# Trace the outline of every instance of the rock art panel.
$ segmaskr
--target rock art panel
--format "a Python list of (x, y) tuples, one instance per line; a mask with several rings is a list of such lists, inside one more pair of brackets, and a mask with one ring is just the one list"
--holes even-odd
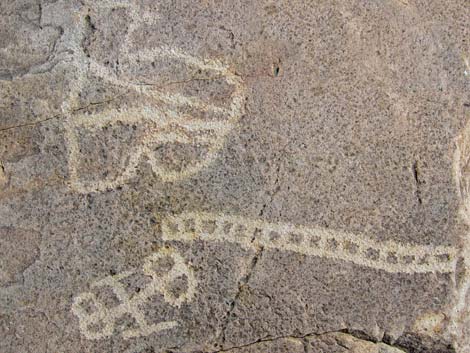
[(391, 352), (470, 353), (470, 216), (469, 48), (468, 1), (332, 1), (43, 0), (0, 1), (0, 352), (249, 353), (261, 352), (378, 353)]

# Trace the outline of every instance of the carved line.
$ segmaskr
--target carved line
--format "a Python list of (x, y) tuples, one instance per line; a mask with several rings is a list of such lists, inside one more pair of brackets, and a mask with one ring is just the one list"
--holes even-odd
[(254, 251), (260, 247), (296, 252), (310, 256), (316, 256), (352, 262), (356, 264), (382, 270), (393, 273), (422, 273), (433, 272), (448, 273), (454, 271), (457, 251), (453, 247), (445, 246), (405, 245), (391, 241), (380, 243), (361, 235), (354, 234), (317, 227), (311, 228), (284, 223), (275, 224), (259, 220), (249, 220), (241, 217), (204, 213), (187, 213), (167, 217), (162, 224), (163, 239), (190, 242), (196, 240), (237, 243), (246, 249)]
[[(450, 322), (448, 330), (451, 334), (457, 337), (461, 337), (465, 329), (470, 322), (469, 316), (470, 312), (468, 305), (468, 295), (470, 291), (470, 235), (467, 230), (461, 237), (461, 246), (459, 254), (461, 260), (458, 272), (456, 267), (454, 282), (455, 282), (455, 295), (454, 304), (450, 311)], [(469, 171), (470, 159), (470, 122), (467, 121), (466, 125), (455, 140), (455, 149), (453, 159), (453, 170), (457, 193), (460, 201), (459, 210), (460, 216), (466, 226), (470, 226), (470, 175)]]

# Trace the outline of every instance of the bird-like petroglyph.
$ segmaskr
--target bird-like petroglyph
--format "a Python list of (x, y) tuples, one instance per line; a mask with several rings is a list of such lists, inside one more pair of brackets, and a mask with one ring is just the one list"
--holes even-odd
[(183, 213), (165, 218), (162, 224), (163, 239), (168, 241), (173, 240), (188, 242), (199, 240), (205, 241), (237, 243), (245, 249), (256, 250), (262, 247), (266, 249), (278, 249), (284, 251), (290, 251), (312, 256), (324, 257), (344, 261), (348, 261), (360, 265), (393, 273), (421, 273), (434, 272), (447, 273), (455, 271), (456, 251), (453, 247), (446, 246), (409, 245), (391, 241), (385, 242), (377, 242), (362, 235), (349, 233), (318, 227), (307, 227), (284, 223), (271, 223), (260, 220), (250, 220), (243, 217), (204, 213)]
[[(133, 77), (126, 74), (119, 75), (88, 55), (79, 47), (73, 60), (78, 69), (79, 77), (72, 90), (69, 101), (64, 104), (63, 110), (68, 117), (65, 127), (69, 153), (68, 162), (71, 186), (78, 192), (102, 191), (120, 186), (136, 176), (139, 163), (144, 159), (149, 163), (153, 172), (165, 182), (182, 180), (197, 173), (212, 163), (222, 147), (227, 136), (243, 113), (245, 94), (245, 90), (242, 80), (230, 70), (228, 66), (218, 60), (193, 56), (177, 48), (169, 47), (150, 48), (133, 51), (129, 46), (131, 39), (126, 37), (123, 42), (122, 53), (129, 68), (137, 68), (145, 62), (154, 64), (160, 60), (179, 63), (192, 72), (206, 72), (209, 76), (208, 81), (221, 80), (231, 88), (231, 92), (225, 104), (217, 104), (197, 96), (179, 93), (174, 91), (167, 92), (164, 87), (138, 82)], [(131, 143), (126, 143), (125, 153), (120, 156), (121, 160), (111, 173), (105, 173), (99, 178), (91, 179), (86, 167), (81, 166), (80, 160), (94, 159), (84, 152), (80, 146), (80, 137), (95, 134), (104, 128), (116, 126), (120, 124), (141, 126), (144, 132), (137, 134)], [(77, 113), (74, 108), (86, 82), (86, 75), (91, 75), (114, 87), (121, 87), (143, 99), (141, 104), (116, 108), (109, 108), (93, 113)], [(200, 151), (200, 155), (187, 164), (173, 168), (163, 165), (156, 156), (156, 148), (164, 145), (178, 146), (186, 145)], [(126, 2), (119, 2), (119, 6), (129, 10), (130, 18), (129, 33), (145, 19), (144, 15), (137, 12), (134, 5)], [(85, 33), (85, 21), (81, 20), (77, 27), (82, 29), (77, 35), (77, 41), (83, 40)], [(111, 6), (107, 1), (97, 7), (104, 8)], [(110, 148), (103, 141), (105, 150)]]
[[(193, 271), (185, 262), (182, 256), (172, 249), (165, 248), (145, 258), (142, 270), (144, 275), (151, 277), (150, 283), (140, 291), (132, 296), (127, 293), (122, 281), (136, 272), (128, 271), (107, 277), (92, 284), (91, 288), (109, 287), (121, 303), (109, 309), (101, 302), (93, 292), (85, 292), (75, 297), (72, 306), (72, 311), (78, 318), (81, 333), (88, 339), (96, 340), (114, 335), (116, 321), (125, 315), (130, 315), (136, 322), (138, 329), (127, 329), (122, 332), (122, 336), (126, 339), (136, 337), (145, 336), (179, 326), (177, 321), (166, 321), (153, 324), (148, 324), (141, 307), (157, 294), (161, 294), (166, 302), (175, 307), (179, 307), (185, 302), (190, 302), (194, 297), (197, 284)], [(170, 290), (171, 284), (180, 277), (186, 278), (187, 286), (186, 290), (177, 295)], [(166, 274), (160, 263), (166, 260), (170, 262), (171, 267)], [(87, 310), (87, 306), (92, 306), (92, 310)]]
[[(207, 104), (195, 97), (187, 97), (177, 94), (169, 95), (151, 88), (133, 86), (129, 83), (128, 88), (138, 90), (149, 99), (157, 100), (163, 103), (158, 109), (152, 106), (107, 111), (90, 116), (85, 114), (70, 119), (67, 125), (69, 150), (69, 167), (71, 183), (78, 191), (85, 192), (93, 190), (103, 190), (120, 186), (136, 175), (136, 169), (142, 157), (146, 157), (154, 172), (164, 181), (170, 181), (181, 180), (194, 174), (211, 164), (223, 145), (224, 140), (242, 113), (243, 99), (241, 82), (237, 77), (229, 73), (228, 69), (216, 61), (206, 62), (189, 56), (178, 51), (166, 48), (159, 48), (151, 51), (155, 57), (168, 56), (185, 59), (188, 63), (201, 67), (219, 72), (229, 84), (235, 86), (235, 90), (230, 108), (224, 108)], [(148, 123), (151, 128), (132, 146), (127, 159), (122, 166), (122, 171), (115, 178), (106, 178), (102, 180), (89, 182), (79, 177), (80, 171), (77, 166), (77, 160), (80, 154), (76, 132), (80, 128), (91, 131), (119, 123), (139, 124)], [(207, 147), (204, 157), (196, 163), (181, 170), (173, 171), (160, 166), (154, 156), (153, 148), (158, 144), (188, 144)], [(197, 107), (198, 109), (211, 112), (216, 116), (224, 116), (221, 120), (206, 120), (194, 118), (178, 112), (178, 108), (187, 106)], [(99, 66), (91, 65), (95, 70), (114, 83), (121, 83), (110, 74), (102, 73)]]

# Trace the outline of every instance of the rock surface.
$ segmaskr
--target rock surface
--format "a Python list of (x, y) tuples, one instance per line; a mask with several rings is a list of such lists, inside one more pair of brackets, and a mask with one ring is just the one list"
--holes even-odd
[(0, 352), (204, 352), (355, 352), (359, 353), (470, 352), (470, 42), (470, 7), (467, 0), (303, 1), (4, 0), (0, 4)]

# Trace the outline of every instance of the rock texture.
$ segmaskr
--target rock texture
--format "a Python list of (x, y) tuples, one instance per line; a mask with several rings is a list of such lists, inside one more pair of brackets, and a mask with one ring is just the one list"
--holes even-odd
[(4, 0), (0, 4), (0, 352), (193, 352), (355, 352), (359, 353), (470, 352), (470, 42), (470, 7), (467, 0), (303, 1)]

